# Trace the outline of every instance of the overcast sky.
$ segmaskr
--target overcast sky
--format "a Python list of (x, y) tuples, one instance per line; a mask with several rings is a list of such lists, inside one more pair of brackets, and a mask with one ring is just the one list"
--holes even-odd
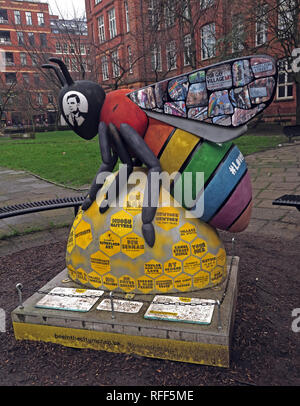
[(41, 1), (49, 4), (49, 6), (50, 12), (53, 14), (66, 19), (76, 17), (81, 17), (84, 15), (85, 11), (85, 0), (43, 0)]

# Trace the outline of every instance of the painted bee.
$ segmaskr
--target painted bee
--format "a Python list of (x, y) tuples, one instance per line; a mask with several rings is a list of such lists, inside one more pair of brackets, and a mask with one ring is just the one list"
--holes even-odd
[[(101, 85), (85, 80), (74, 82), (64, 63), (55, 57), (48, 60), (56, 64), (61, 68), (51, 64), (43, 65), (44, 68), (54, 69), (63, 87), (60, 93), (59, 102), (62, 115), (71, 128), (81, 137), (88, 140), (99, 134), (99, 140), (102, 163), (81, 209), (87, 210), (96, 198), (96, 194), (103, 184), (97, 184), (97, 176), (104, 172), (112, 172), (119, 158), (126, 167), (127, 180), (135, 166), (145, 164), (148, 168), (148, 184), (145, 191), (142, 214), (142, 230), (145, 240), (151, 248), (155, 242), (155, 232), (152, 222), (155, 216), (157, 205), (153, 204), (150, 187), (152, 173), (160, 174), (163, 170), (169, 173), (204, 172), (204, 186), (200, 190), (194, 179), (192, 183), (193, 205), (183, 201), (182, 206), (189, 210), (195, 209), (200, 198), (204, 196), (204, 211), (201, 219), (216, 228), (236, 232), (244, 230), (249, 223), (252, 205), (251, 181), (243, 155), (231, 141), (245, 133), (247, 129), (246, 123), (265, 109), (273, 100), (276, 88), (277, 76), (277, 68), (274, 59), (266, 55), (254, 55), (219, 63), (165, 80), (135, 91), (124, 89), (113, 91), (106, 95)], [(181, 181), (175, 179), (172, 185), (171, 193), (175, 195)], [(100, 207), (100, 213), (104, 213), (109, 206), (109, 198)], [(119, 174), (115, 179), (118, 191)]]

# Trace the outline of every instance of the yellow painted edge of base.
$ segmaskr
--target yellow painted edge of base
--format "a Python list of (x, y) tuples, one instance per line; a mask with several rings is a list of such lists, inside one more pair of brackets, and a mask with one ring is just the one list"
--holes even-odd
[(75, 348), (85, 348), (117, 353), (136, 354), (142, 356), (191, 363), (223, 367), (229, 367), (229, 350), (228, 346), (221, 345), (156, 338), (141, 336), (133, 336), (124, 334), (104, 332), (44, 325), (13, 322), (15, 338), (18, 340), (25, 340), (49, 342)]

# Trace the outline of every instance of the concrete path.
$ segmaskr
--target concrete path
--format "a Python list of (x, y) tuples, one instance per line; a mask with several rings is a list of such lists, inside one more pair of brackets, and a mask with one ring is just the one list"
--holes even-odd
[[(295, 208), (290, 208), (272, 205), (273, 200), (285, 194), (300, 194), (300, 140), (291, 144), (286, 144), (277, 148), (247, 156), (246, 160), (252, 179), (254, 203), (252, 218), (247, 231), (267, 235), (281, 236), (292, 241), (293, 239), (300, 238), (300, 212)], [(66, 241), (70, 227), (74, 218), (73, 209), (60, 209), (1, 220), (0, 221), (0, 256), (31, 246), (36, 246), (51, 241), (62, 240)], [(46, 200), (61, 197), (75, 196), (82, 193), (74, 190), (67, 189), (39, 179), (24, 172), (0, 168), (0, 207), (30, 201)], [(1, 240), (2, 236), (17, 235), (13, 238)], [(31, 230), (37, 232), (28, 234)], [(25, 235), (17, 236), (21, 233), (26, 233)]]

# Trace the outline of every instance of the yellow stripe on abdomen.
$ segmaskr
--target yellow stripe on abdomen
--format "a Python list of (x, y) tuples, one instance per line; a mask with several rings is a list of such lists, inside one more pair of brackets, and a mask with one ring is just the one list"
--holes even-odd
[(169, 141), (164, 150), (160, 158), (160, 160), (162, 171), (166, 171), (171, 174), (171, 173), (180, 171), (185, 162), (196, 146), (201, 140), (200, 138), (192, 134), (182, 130), (177, 129)]

